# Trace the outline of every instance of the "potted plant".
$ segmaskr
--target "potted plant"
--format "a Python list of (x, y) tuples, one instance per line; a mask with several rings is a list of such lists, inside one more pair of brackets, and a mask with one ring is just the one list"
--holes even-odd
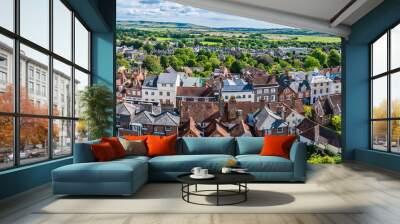
[(88, 136), (89, 140), (97, 139), (102, 137), (111, 136), (109, 131), (112, 127), (112, 116), (113, 98), (112, 93), (108, 87), (104, 85), (100, 84), (96, 84), (85, 88), (80, 94), (80, 106), (82, 110), (81, 123), (85, 124), (87, 128)]

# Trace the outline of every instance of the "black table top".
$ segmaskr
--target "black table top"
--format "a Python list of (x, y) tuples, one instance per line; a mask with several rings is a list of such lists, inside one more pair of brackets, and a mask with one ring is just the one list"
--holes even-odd
[(191, 173), (186, 174), (178, 175), (177, 180), (183, 183), (190, 184), (227, 184), (246, 183), (251, 182), (255, 180), (255, 178), (253, 175), (246, 173), (245, 174), (241, 173), (230, 173), (226, 174), (218, 173), (212, 173), (215, 177), (211, 179), (194, 179), (190, 177)]

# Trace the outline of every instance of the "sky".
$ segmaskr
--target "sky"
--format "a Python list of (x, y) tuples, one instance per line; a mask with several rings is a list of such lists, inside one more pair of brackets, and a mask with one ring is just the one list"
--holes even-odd
[(223, 27), (259, 28), (287, 28), (287, 27), (275, 24), (255, 20), (242, 17), (229, 15), (183, 5), (177, 3), (161, 0), (117, 0), (117, 20), (144, 21), (167, 22), (189, 23), (197, 25), (212, 27), (216, 28)]

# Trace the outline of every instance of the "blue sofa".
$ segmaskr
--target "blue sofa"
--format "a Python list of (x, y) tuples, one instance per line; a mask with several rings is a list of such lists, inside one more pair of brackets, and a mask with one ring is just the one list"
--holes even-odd
[(259, 156), (263, 143), (263, 137), (242, 137), (234, 138), (228, 137), (198, 138), (184, 137), (177, 140), (177, 155), (152, 157), (140, 156), (129, 156), (121, 159), (105, 162), (96, 162), (89, 145), (99, 142), (95, 141), (75, 144), (74, 163), (69, 165), (58, 168), (52, 171), (53, 190), (54, 194), (80, 195), (132, 195), (143, 185), (147, 182), (175, 181), (178, 175), (189, 172), (194, 167), (198, 166), (206, 168), (213, 172), (217, 172), (230, 160), (236, 160), (241, 167), (246, 169), (256, 177), (256, 181), (263, 182), (304, 182), (306, 178), (306, 151), (305, 144), (297, 141), (291, 146), (290, 159), (272, 156)]

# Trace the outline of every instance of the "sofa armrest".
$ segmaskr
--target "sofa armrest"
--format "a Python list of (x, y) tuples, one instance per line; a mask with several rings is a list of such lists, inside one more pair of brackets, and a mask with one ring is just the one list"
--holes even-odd
[(84, 142), (80, 143), (76, 143), (74, 144), (73, 163), (80, 163), (95, 162), (96, 160), (91, 150), (91, 145), (94, 144), (100, 143), (100, 141), (99, 140), (95, 140), (93, 141)]
[(290, 160), (293, 162), (294, 168), (293, 174), (294, 173), (293, 177), (295, 181), (305, 181), (306, 179), (306, 172), (307, 168), (306, 153), (307, 155), (306, 148), (306, 144), (298, 141), (295, 141), (292, 146), (291, 148), (290, 155)]

